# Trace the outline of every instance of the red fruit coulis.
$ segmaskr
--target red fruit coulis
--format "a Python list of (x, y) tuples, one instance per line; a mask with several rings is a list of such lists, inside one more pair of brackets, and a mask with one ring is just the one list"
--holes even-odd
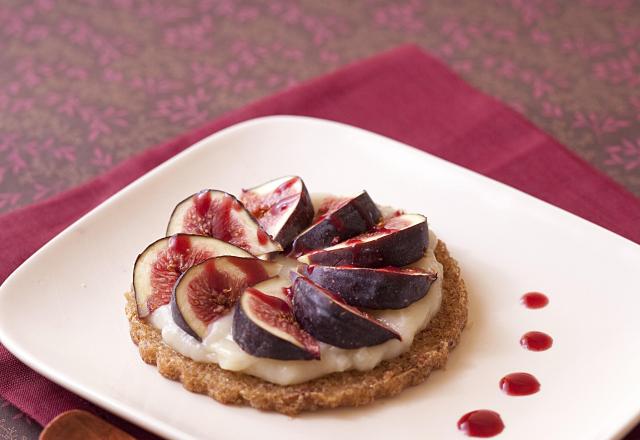
[(524, 396), (537, 393), (540, 389), (540, 384), (534, 376), (528, 373), (520, 372), (512, 373), (507, 375), (500, 380), (499, 385), (503, 392), (511, 396)]
[(463, 415), (459, 420), (457, 424), (459, 430), (463, 432), (468, 436), (475, 437), (480, 437), (484, 438), (496, 436), (502, 432), (504, 428), (504, 424), (500, 416), (497, 412), (489, 410), (476, 410)]
[(538, 292), (530, 292), (525, 294), (521, 298), (521, 303), (526, 307), (530, 309), (537, 309), (545, 307), (549, 302), (548, 297), (542, 293)]
[(264, 303), (268, 305), (272, 308), (287, 314), (291, 314), (291, 308), (288, 303), (281, 299), (273, 296), (268, 295), (254, 288), (249, 288), (245, 291), (250, 294)]
[(264, 245), (266, 245), (269, 239), (269, 238), (268, 234), (261, 229), (258, 229), (257, 232), (257, 237), (259, 244)]
[(285, 297), (289, 299), (289, 301), (291, 301), (293, 297), (293, 291), (291, 286), (287, 287), (283, 287), (282, 290), (282, 291)]
[(209, 259), (205, 264), (205, 271), (208, 281), (208, 286), (215, 292), (223, 292), (226, 286), (227, 277), (223, 275), (217, 266), (217, 259)]
[(186, 254), (190, 249), (191, 244), (189, 236), (187, 235), (176, 234), (169, 239), (168, 247), (172, 251), (179, 254)]
[(220, 214), (216, 221), (216, 223), (211, 225), (211, 231), (216, 233), (210, 234), (214, 237), (232, 243), (233, 237), (231, 232), (232, 228), (232, 218), (231, 211), (234, 205), (236, 205), (234, 198), (228, 195), (225, 195), (220, 204), (219, 210)]
[(211, 194), (207, 189), (198, 193), (194, 197), (194, 203), (198, 216), (203, 217), (207, 214), (210, 208), (211, 204)]
[(279, 195), (280, 194), (287, 191), (289, 189), (297, 182), (299, 178), (297, 177), (293, 177), (280, 185), (275, 189), (274, 193)]
[(552, 337), (545, 333), (537, 331), (531, 331), (526, 333), (520, 338), (520, 343), (522, 347), (531, 351), (544, 351), (552, 347), (553, 341)]
[(246, 278), (246, 285), (253, 285), (262, 281), (266, 280), (269, 276), (266, 270), (262, 264), (263, 264), (262, 260), (251, 258), (247, 258), (237, 257), (233, 259), (233, 264), (242, 271)]
[(213, 200), (210, 192), (205, 190), (200, 192), (193, 197), (193, 207), (190, 209), (191, 215), (185, 215), (183, 222), (183, 229), (185, 232), (209, 236), (231, 243), (240, 247), (246, 246), (241, 236), (234, 236), (233, 232), (238, 232), (238, 222), (232, 215), (232, 210), (243, 209), (234, 197), (226, 194), (219, 199)]
[(315, 269), (316, 266), (314, 265), (308, 265), (306, 268), (306, 270), (309, 275), (312, 274)]
[(344, 222), (337, 216), (333, 215), (329, 215), (327, 219), (332, 226), (339, 232), (343, 230), (344, 228)]
[[(477, 410), (466, 414), (459, 420), (457, 425), (459, 430), (472, 437), (492, 437), (501, 433), (504, 429), (504, 425), (499, 414), (490, 410)], [(500, 389), (509, 396), (525, 396), (537, 393), (541, 386), (539, 382), (533, 375), (523, 372), (516, 372), (504, 376), (499, 382)], [(520, 339), (520, 343), (523, 348), (533, 351), (543, 351), (549, 349), (553, 343), (552, 337), (545, 333), (538, 331), (531, 331), (524, 334)], [(540, 292), (528, 292), (521, 297), (521, 304), (530, 309), (537, 309), (545, 307), (549, 302), (548, 296)]]

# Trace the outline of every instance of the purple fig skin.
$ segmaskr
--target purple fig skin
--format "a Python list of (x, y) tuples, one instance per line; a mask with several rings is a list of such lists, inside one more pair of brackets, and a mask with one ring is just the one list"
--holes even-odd
[[(307, 188), (303, 180), (298, 176), (288, 176), (293, 179), (296, 178), (301, 182), (301, 190), (299, 199), (293, 211), (289, 215), (288, 219), (280, 230), (274, 234), (273, 239), (281, 245), (284, 250), (288, 249), (298, 234), (305, 229), (312, 223), (314, 215), (314, 210), (311, 198)], [(248, 194), (253, 194), (257, 197), (261, 197), (260, 192), (261, 188), (283, 178), (282, 177), (270, 181), (258, 186), (243, 191), (240, 198), (243, 203)], [(259, 218), (258, 222), (262, 224)]]
[(379, 269), (348, 267), (314, 266), (301, 266), (297, 270), (316, 284), (328, 290), (339, 293), (340, 297), (349, 305), (373, 309), (402, 309), (421, 299), (426, 296), (432, 283), (437, 279), (437, 273), (416, 269), (403, 270), (399, 269)]
[(336, 295), (322, 288), (303, 276), (299, 276), (295, 280), (293, 286), (293, 309), (295, 317), (302, 328), (318, 340), (340, 348), (351, 349), (377, 345), (392, 339), (401, 339), (400, 335), (380, 322), (371, 317), (358, 315), (359, 311), (339, 302)]
[(390, 231), (371, 241), (360, 242), (355, 237), (353, 243), (345, 242), (346, 247), (339, 247), (335, 249), (326, 249), (315, 251), (298, 258), (301, 263), (329, 266), (348, 266), (378, 268), (388, 266), (402, 267), (410, 264), (422, 258), (428, 246), (428, 226), (426, 220), (402, 230)]
[[(147, 303), (150, 296), (143, 291), (148, 290), (148, 285), (151, 283), (148, 277), (139, 275), (144, 271), (140, 270), (144, 264), (157, 263), (158, 255), (166, 251), (169, 244), (173, 237), (166, 237), (155, 241), (146, 248), (137, 258), (134, 265), (133, 278), (133, 287), (137, 308), (138, 316), (142, 319), (150, 315), (153, 311), (148, 308)], [(222, 255), (231, 255), (249, 257), (253, 256), (246, 251), (233, 245), (214, 238), (188, 234), (176, 234), (174, 237), (188, 240), (190, 246), (193, 245), (199, 250), (200, 257), (189, 257), (181, 261), (190, 263), (182, 269), (187, 270), (189, 266), (200, 262), (205, 258)], [(202, 257), (202, 251), (208, 255)], [(171, 300), (167, 299), (167, 305)], [(152, 261), (148, 260), (152, 257)]]
[[(281, 269), (281, 265), (251, 257), (219, 256), (205, 260), (201, 263), (191, 267), (180, 276), (173, 287), (170, 304), (172, 317), (177, 326), (200, 342), (205, 335), (193, 326), (207, 326), (212, 322), (231, 312), (242, 290), (242, 285), (251, 286), (276, 276)], [(213, 296), (224, 302), (216, 304), (219, 308), (215, 315), (209, 315), (210, 321), (204, 323), (193, 308), (195, 306), (190, 301), (189, 297), (194, 291), (191, 286), (194, 281), (201, 290), (194, 293), (204, 295), (204, 298)], [(209, 303), (209, 307), (215, 307), (214, 303)], [(189, 315), (195, 313), (191, 320)], [(202, 307), (202, 303), (197, 307)]]
[(234, 312), (232, 328), (232, 336), (234, 341), (246, 352), (254, 356), (258, 357), (282, 360), (308, 360), (319, 359), (319, 354), (316, 355), (274, 335), (258, 325), (246, 314), (239, 300)]
[[(191, 328), (187, 323), (179, 309), (176, 299), (175, 288), (174, 284), (174, 290), (171, 296), (170, 306), (173, 322), (180, 328), (188, 334), (196, 339), (197, 341), (202, 342), (202, 339)], [(177, 279), (176, 286), (181, 280), (181, 278), (185, 275), (184, 273)]]
[(305, 230), (292, 243), (291, 255), (298, 256), (311, 251), (335, 244), (367, 231), (373, 227), (382, 217), (379, 210), (366, 191), (363, 192), (338, 209)]
[(300, 199), (294, 211), (290, 216), (288, 220), (276, 236), (274, 240), (280, 243), (283, 249), (288, 249), (299, 234), (311, 224), (314, 216), (314, 210), (310, 195), (303, 181), (303, 189), (300, 195)]

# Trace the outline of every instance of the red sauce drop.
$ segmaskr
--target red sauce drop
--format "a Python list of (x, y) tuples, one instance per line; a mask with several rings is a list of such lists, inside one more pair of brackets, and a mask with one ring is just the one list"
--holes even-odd
[(520, 342), (521, 346), (531, 351), (544, 351), (552, 347), (553, 341), (552, 337), (545, 333), (537, 331), (531, 331), (526, 333), (521, 337)]
[(272, 296), (266, 294), (254, 288), (247, 288), (246, 292), (275, 309), (287, 314), (292, 313), (289, 305), (283, 300), (279, 298)]
[(283, 287), (282, 290), (283, 294), (291, 301), (293, 297), (293, 291), (291, 286), (287, 287)]
[(523, 396), (537, 393), (540, 389), (540, 384), (534, 376), (528, 373), (518, 372), (516, 373), (512, 373), (502, 378), (499, 383), (501, 390), (507, 394), (513, 396)]
[(211, 288), (214, 292), (222, 292), (226, 286), (222, 281), (226, 281), (226, 277), (223, 277), (218, 269), (215, 258), (208, 260), (205, 264), (205, 270), (208, 282), (207, 287)]
[(339, 232), (343, 230), (344, 228), (344, 223), (339, 217), (334, 215), (330, 215), (328, 218), (329, 223)]
[(545, 307), (549, 302), (548, 297), (542, 293), (538, 292), (529, 292), (521, 297), (521, 303), (526, 307), (530, 309), (537, 309)]
[(280, 194), (286, 191), (290, 188), (297, 182), (299, 178), (298, 177), (294, 177), (284, 182), (284, 183), (278, 186), (274, 192), (276, 194)]
[(257, 237), (259, 244), (264, 245), (268, 244), (269, 238), (268, 234), (261, 229), (258, 229), (257, 232)]
[(327, 216), (336, 211), (348, 203), (352, 199), (348, 198), (340, 198), (328, 197), (323, 199), (315, 217), (313, 223), (314, 224), (318, 223), (326, 218)]
[(183, 230), (184, 232), (213, 237), (230, 243), (243, 248), (248, 248), (244, 238), (242, 226), (236, 217), (232, 215), (232, 208), (235, 204), (239, 205), (233, 196), (226, 194), (220, 198), (212, 199), (210, 192), (200, 192), (195, 197), (193, 201), (194, 205), (188, 210), (183, 220)]
[(306, 270), (308, 274), (312, 274), (315, 269), (316, 266), (314, 265), (308, 265), (306, 268)]
[(174, 252), (181, 254), (186, 254), (190, 249), (190, 239), (188, 235), (176, 234), (169, 239), (168, 247)]
[(463, 432), (468, 436), (485, 438), (492, 437), (501, 433), (504, 429), (504, 424), (499, 414), (496, 412), (489, 410), (476, 410), (463, 415), (459, 420), (457, 424), (459, 430)]
[(252, 303), (250, 306), (259, 319), (271, 326), (279, 329), (296, 339), (299, 344), (315, 359), (320, 359), (320, 348), (317, 341), (309, 334), (302, 329), (295, 319), (290, 305), (285, 301), (279, 298), (268, 295), (254, 288), (249, 288), (245, 291), (248, 295)]
[(233, 257), (233, 264), (243, 272), (246, 278), (246, 285), (250, 286), (256, 284), (269, 278), (269, 275), (263, 265), (263, 261), (254, 258)]
[(211, 204), (211, 195), (208, 190), (204, 190), (194, 195), (194, 206), (195, 204), (197, 214), (201, 217), (206, 216), (210, 208)]
[[(216, 320), (227, 313), (234, 306), (245, 287), (266, 280), (269, 276), (260, 259), (230, 256), (208, 259), (204, 264), (205, 274), (197, 276), (190, 281), (189, 301), (197, 317), (207, 324)], [(226, 260), (242, 272), (243, 276), (232, 275), (229, 271), (228, 265), (222, 261)]]

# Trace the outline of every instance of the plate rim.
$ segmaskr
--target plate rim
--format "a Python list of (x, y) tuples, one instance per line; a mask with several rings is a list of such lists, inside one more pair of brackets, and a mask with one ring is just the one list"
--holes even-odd
[[(0, 300), (9, 293), (12, 283), (44, 252), (66, 238), (76, 226), (107, 209), (118, 199), (135, 187), (145, 184), (147, 180), (169, 168), (182, 157), (190, 154), (213, 140), (234, 134), (239, 131), (254, 130), (265, 124), (293, 124), (304, 123), (327, 124), (360, 132), (369, 136), (373, 135), (384, 140), (387, 148), (410, 150), (416, 155), (425, 155), (431, 159), (453, 167), (456, 171), (494, 185), (502, 191), (508, 191), (520, 197), (524, 196), (541, 208), (555, 210), (558, 215), (569, 216), (583, 224), (618, 241), (623, 246), (630, 246), (635, 251), (639, 250), (640, 246), (631, 240), (579, 216), (516, 188), (402, 142), (368, 130), (336, 121), (305, 116), (289, 115), (270, 115), (246, 120), (217, 131), (203, 138), (140, 176), (107, 198), (71, 224), (36, 251), (13, 271), (0, 285)], [(46, 364), (38, 359), (10, 335), (10, 331), (0, 319), (0, 341), (6, 349), (29, 367), (53, 382), (126, 420), (131, 422), (159, 435), (168, 435), (172, 437), (191, 437), (191, 435), (149, 415), (126, 402), (92, 390), (78, 383), (63, 373), (51, 370)], [(628, 421), (607, 434), (613, 438), (621, 438), (640, 422), (640, 409), (628, 411), (631, 417), (622, 417)]]

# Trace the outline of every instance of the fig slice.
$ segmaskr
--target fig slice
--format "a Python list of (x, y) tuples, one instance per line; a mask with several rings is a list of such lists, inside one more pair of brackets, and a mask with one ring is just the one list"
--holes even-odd
[(185, 234), (176, 234), (176, 235), (159, 239), (147, 247), (137, 258), (134, 266), (133, 277), (133, 286), (138, 314), (141, 319), (150, 315), (155, 309), (170, 302), (173, 287), (180, 275), (192, 266), (212, 257), (223, 255), (228, 255), (244, 257), (253, 257), (250, 253), (240, 248), (215, 238)]
[(259, 290), (260, 284), (253, 287), (247, 288), (242, 295), (235, 310), (232, 333), (234, 341), (246, 352), (254, 356), (282, 360), (305, 360), (320, 359), (320, 349), (316, 340), (299, 326), (295, 319), (290, 305), (284, 300), (278, 297), (269, 295)]
[(296, 277), (293, 283), (293, 308), (294, 314), (300, 326), (318, 340), (342, 348), (351, 349), (377, 345), (394, 338), (400, 340), (400, 336), (396, 331), (362, 311), (345, 303), (339, 295), (319, 286), (306, 277), (301, 275)]
[(175, 284), (171, 298), (171, 309), (174, 322), (186, 332), (200, 341), (206, 336), (208, 325), (231, 311), (244, 289), (268, 279), (277, 275), (283, 266), (279, 264), (258, 259), (254, 257), (221, 256), (208, 259), (199, 264), (193, 266), (183, 273)]
[(314, 208), (308, 191), (302, 179), (297, 176), (284, 176), (247, 190), (243, 190), (239, 199), (269, 235), (285, 249), (289, 247), (297, 235), (311, 224), (314, 216)]
[(294, 241), (292, 246), (291, 255), (298, 256), (314, 250), (333, 245), (369, 230), (381, 219), (381, 213), (366, 191), (364, 191), (355, 197), (343, 199), (332, 199), (328, 206), (319, 211), (319, 216), (313, 224), (301, 233)]
[(387, 266), (404, 266), (416, 261), (424, 255), (428, 245), (428, 229), (427, 220), (424, 216), (417, 214), (403, 214), (384, 221), (377, 225), (375, 229), (370, 232), (352, 238), (336, 245), (309, 253), (298, 258), (298, 261), (304, 264), (313, 264), (335, 266), (350, 266), (375, 268)]
[(401, 309), (406, 307), (426, 296), (432, 283), (437, 279), (437, 274), (432, 271), (426, 271), (419, 268), (404, 267), (406, 268), (386, 267), (376, 269), (347, 266), (332, 267), (332, 266), (301, 265), (297, 270), (316, 284), (330, 291), (339, 292), (342, 299), (349, 305), (373, 309)]
[(214, 190), (203, 190), (185, 199), (176, 206), (171, 216), (167, 229), (167, 235), (178, 233), (187, 233), (213, 237), (232, 244), (246, 250), (254, 255), (261, 255), (269, 253), (282, 251), (282, 247), (269, 236), (245, 207), (232, 195), (222, 191)]

